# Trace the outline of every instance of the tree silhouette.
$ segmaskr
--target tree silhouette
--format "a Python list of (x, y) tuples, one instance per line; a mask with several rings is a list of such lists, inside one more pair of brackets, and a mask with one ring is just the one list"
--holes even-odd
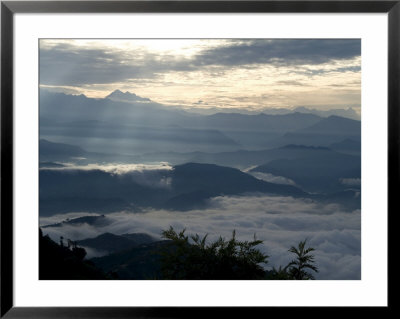
[(305, 280), (314, 279), (313, 275), (306, 271), (309, 269), (318, 272), (318, 268), (314, 265), (315, 261), (313, 256), (315, 255), (309, 254), (316, 249), (312, 248), (313, 247), (307, 248), (306, 247), (307, 238), (306, 240), (300, 242), (297, 247), (292, 246), (288, 251), (294, 253), (297, 258), (293, 260), (285, 267), (291, 279), (300, 280)]
[(274, 280), (288, 280), (292, 279), (290, 274), (288, 273), (287, 268), (289, 266), (284, 267), (280, 266), (279, 267), (278, 269), (274, 267), (273, 268), (267, 275), (267, 278), (265, 279)]

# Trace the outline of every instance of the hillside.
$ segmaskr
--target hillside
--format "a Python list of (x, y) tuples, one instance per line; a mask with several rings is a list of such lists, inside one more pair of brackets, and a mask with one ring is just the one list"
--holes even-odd
[(53, 241), (47, 236), (43, 236), (42, 232), (39, 228), (39, 280), (97, 280), (112, 279), (111, 275), (108, 275), (97, 267), (91, 262), (83, 259), (86, 254), (85, 250), (79, 247), (70, 249), (68, 247), (59, 245)]
[(272, 174), (285, 177), (292, 180), (309, 192), (335, 192), (349, 187), (340, 181), (347, 178), (357, 179), (361, 178), (361, 160), (359, 156), (354, 156), (331, 151), (327, 152), (316, 153), (312, 156), (307, 156), (294, 159), (283, 159), (270, 161), (270, 162), (252, 169), (252, 171)]
[(112, 253), (120, 251), (127, 250), (140, 245), (150, 243), (157, 240), (146, 234), (141, 234), (137, 233), (131, 234), (117, 235), (110, 233), (104, 233), (94, 238), (89, 238), (77, 241), (77, 244), (84, 247), (87, 247), (102, 251), (106, 251), (108, 253)]
[(171, 170), (149, 171), (149, 177), (153, 178), (156, 186), (157, 177), (161, 181), (170, 181), (167, 185), (158, 187), (143, 182), (144, 175), (140, 175), (137, 180), (133, 174), (115, 174), (96, 169), (90, 170), (76, 170), (40, 169), (39, 176), (41, 185), (39, 194), (40, 206), (40, 214), (44, 216), (53, 215), (60, 212), (77, 211), (100, 212), (108, 212), (126, 209), (136, 210), (142, 207), (148, 207), (184, 210), (197, 207), (203, 204), (205, 200), (214, 196), (227, 195), (238, 195), (248, 193), (265, 193), (286, 196), (306, 196), (305, 192), (293, 186), (269, 183), (258, 179), (237, 169), (210, 164), (188, 163), (176, 166)]
[(119, 252), (102, 257), (92, 258), (91, 260), (95, 265), (103, 270), (103, 271), (116, 273), (119, 279), (126, 279), (133, 280), (131, 279), (143, 280), (156, 279), (160, 278), (160, 256), (159, 251), (169, 243), (169, 241), (159, 241), (147, 244), (143, 244), (126, 251)]

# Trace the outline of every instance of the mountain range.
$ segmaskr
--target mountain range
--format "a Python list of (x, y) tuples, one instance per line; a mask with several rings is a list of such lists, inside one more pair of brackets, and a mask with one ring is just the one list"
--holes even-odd
[(328, 145), (349, 138), (360, 141), (360, 122), (337, 116), (322, 117), (311, 112), (292, 112), (284, 114), (246, 114), (221, 112), (209, 115), (196, 114), (181, 109), (160, 104), (128, 92), (115, 91), (103, 99), (88, 98), (83, 95), (70, 95), (40, 90), (40, 137), (44, 139), (77, 145), (95, 153), (105, 149), (113, 153), (135, 155), (153, 152), (168, 151), (181, 152), (196, 151), (207, 152), (236, 151), (241, 149), (254, 150), (266, 149), (272, 146), (283, 146), (287, 144)]
[(182, 165), (177, 165), (171, 170), (161, 170), (157, 172), (152, 172), (154, 179), (158, 176), (159, 180), (170, 181), (163, 187), (154, 187), (148, 184), (144, 184), (141, 179), (137, 180), (130, 173), (118, 175), (97, 169), (91, 170), (61, 169), (41, 169), (39, 173), (40, 187), (39, 195), (40, 207), (40, 214), (43, 216), (72, 211), (108, 212), (126, 209), (138, 210), (142, 208), (149, 207), (179, 210), (184, 210), (196, 208), (206, 205), (209, 198), (224, 195), (235, 195), (253, 193), (262, 193), (289, 196), (303, 196), (307, 194), (295, 186), (275, 184), (263, 181), (234, 168), (219, 166), (212, 164), (187, 163)]

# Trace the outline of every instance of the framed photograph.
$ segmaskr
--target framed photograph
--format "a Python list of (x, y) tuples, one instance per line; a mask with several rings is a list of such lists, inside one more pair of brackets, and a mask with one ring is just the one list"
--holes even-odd
[(399, 185), (399, 151), (400, 3), (396, 1), (5, 1), (1, 2), (1, 317), (18, 318), (191, 317), (226, 314), (226, 310), (241, 314), (265, 314), (272, 309), (299, 314), (314, 309), (361, 307), (389, 310), (389, 216), (399, 210), (395, 192)]

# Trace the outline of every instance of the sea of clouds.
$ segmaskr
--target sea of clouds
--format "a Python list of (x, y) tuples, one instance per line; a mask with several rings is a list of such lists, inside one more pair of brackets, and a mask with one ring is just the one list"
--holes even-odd
[[(345, 211), (335, 204), (323, 204), (304, 199), (263, 195), (261, 196), (224, 196), (212, 198), (207, 209), (180, 212), (163, 210), (149, 210), (143, 213), (134, 213), (126, 211), (113, 213), (106, 215), (107, 225), (97, 227), (86, 224), (72, 225), (64, 224), (60, 227), (48, 227), (43, 229), (44, 233), (49, 235), (53, 240), (58, 241), (60, 236), (74, 240), (95, 237), (105, 232), (110, 232), (115, 234), (136, 233), (145, 233), (161, 239), (161, 232), (171, 226), (178, 231), (185, 228), (187, 234), (198, 234), (202, 236), (208, 233), (208, 239), (213, 240), (221, 236), (227, 239), (232, 236), (232, 231), (236, 230), (236, 238), (240, 240), (252, 240), (254, 235), (264, 242), (258, 248), (270, 256), (266, 268), (285, 266), (294, 256), (287, 250), (302, 240), (307, 239), (310, 246), (315, 248), (315, 258), (320, 271), (315, 275), (316, 279), (329, 280), (333, 279), (348, 280), (361, 279), (361, 210)], [(85, 212), (72, 213), (40, 218), (40, 225), (46, 225), (53, 224), (69, 218), (91, 215)], [(103, 252), (88, 250), (88, 257), (100, 256)]]

